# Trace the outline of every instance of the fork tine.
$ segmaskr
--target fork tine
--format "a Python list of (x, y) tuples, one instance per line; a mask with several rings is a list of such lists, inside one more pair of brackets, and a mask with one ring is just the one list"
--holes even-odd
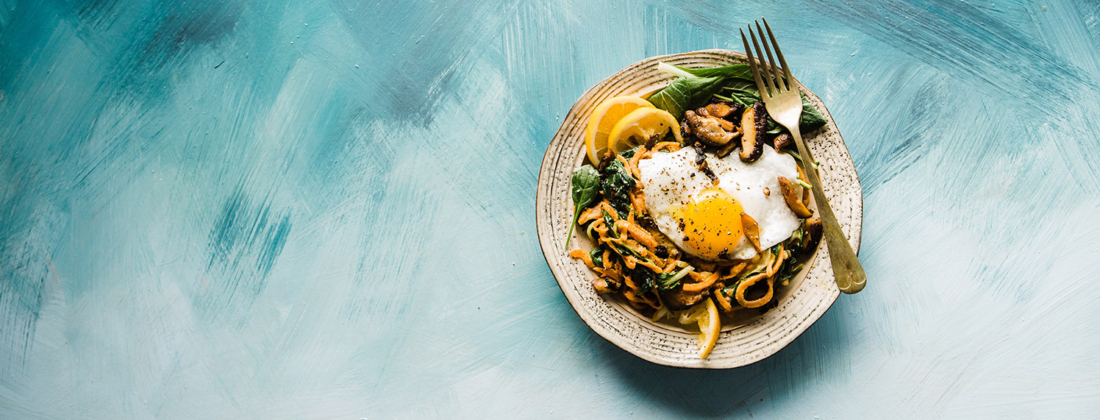
[[(759, 65), (760, 71), (767, 71), (763, 67), (767, 64), (763, 59), (764, 55), (750, 26), (750, 38), (751, 38), (760, 62)], [(772, 81), (771, 76), (764, 72), (763, 78), (767, 83), (767, 89), (764, 89), (764, 84), (758, 82), (758, 88), (762, 91), (767, 90), (768, 97), (772, 96), (772, 90), (776, 90), (776, 94), (778, 91)]]
[[(740, 31), (748, 61), (758, 89), (762, 99), (770, 97), (766, 90), (756, 63), (753, 54), (752, 50), (749, 45), (748, 39), (744, 34), (743, 30)], [(750, 35), (752, 32), (750, 28)]]
[(780, 63), (784, 71), (787, 85), (789, 89), (794, 89), (793, 79), (791, 72), (787, 63), (774, 36), (770, 27), (764, 18), (762, 18), (764, 25)]
[[(778, 67), (778, 62), (775, 60), (769, 47), (768, 39), (764, 37), (764, 32), (760, 25), (759, 21), (754, 21), (762, 44), (767, 55), (768, 65), (774, 78), (777, 90), (777, 92), (782, 92), (788, 90), (788, 89), (783, 82), (783, 79)], [(751, 25), (750, 27), (750, 33), (751, 31)]]

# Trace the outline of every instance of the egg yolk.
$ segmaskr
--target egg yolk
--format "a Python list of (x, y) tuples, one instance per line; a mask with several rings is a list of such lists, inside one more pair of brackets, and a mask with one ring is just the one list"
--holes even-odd
[(683, 241), (686, 246), (694, 249), (696, 254), (700, 257), (713, 260), (724, 259), (729, 252), (733, 251), (743, 236), (741, 219), (742, 207), (735, 198), (719, 188), (709, 188), (700, 192), (676, 212), (680, 228), (684, 235)]

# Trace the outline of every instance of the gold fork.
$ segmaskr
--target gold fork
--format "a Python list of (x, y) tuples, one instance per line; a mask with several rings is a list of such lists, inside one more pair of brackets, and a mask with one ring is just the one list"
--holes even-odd
[[(763, 30), (758, 22), (754, 22), (763, 47), (763, 52), (750, 24), (750, 36), (760, 63), (756, 63), (747, 38), (742, 29), (741, 34), (750, 67), (762, 99), (770, 116), (778, 123), (788, 129), (794, 139), (802, 159), (800, 163), (804, 172), (812, 185), (812, 190), (823, 223), (825, 239), (829, 250), (836, 283), (841, 291), (849, 294), (856, 293), (863, 289), (866, 283), (866, 276), (863, 269), (842, 230), (826, 198), (816, 170), (812, 164), (814, 160), (800, 133), (799, 122), (803, 107), (799, 91), (767, 21), (762, 18), (769, 38), (781, 65), (783, 71), (776, 65)], [(767, 61), (762, 60), (766, 52)]]

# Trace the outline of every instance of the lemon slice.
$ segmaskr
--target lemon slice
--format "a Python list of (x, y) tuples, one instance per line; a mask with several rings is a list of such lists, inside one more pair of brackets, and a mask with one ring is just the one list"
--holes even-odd
[(650, 138), (656, 136), (662, 137), (671, 130), (677, 141), (682, 142), (679, 124), (671, 114), (666, 111), (652, 107), (650, 108), (640, 108), (631, 112), (618, 121), (610, 131), (608, 139), (608, 149), (620, 153), (636, 146), (644, 143)]
[(655, 108), (651, 103), (641, 98), (632, 96), (618, 96), (606, 100), (599, 104), (591, 114), (586, 132), (585, 141), (588, 157), (593, 164), (598, 164), (600, 160), (607, 151), (609, 135), (616, 123), (631, 112), (641, 108)]
[(705, 300), (705, 306), (706, 312), (700, 315), (697, 320), (701, 333), (699, 337), (699, 348), (700, 346), (699, 356), (704, 359), (708, 357), (715, 345), (720, 332), (720, 323), (718, 310), (713, 300), (709, 298)]
[(708, 298), (701, 303), (696, 305), (689, 309), (678, 313), (678, 320), (681, 325), (689, 325), (696, 322), (700, 331), (698, 338), (700, 358), (707, 358), (713, 349), (720, 333), (720, 321), (717, 307), (713, 300)]

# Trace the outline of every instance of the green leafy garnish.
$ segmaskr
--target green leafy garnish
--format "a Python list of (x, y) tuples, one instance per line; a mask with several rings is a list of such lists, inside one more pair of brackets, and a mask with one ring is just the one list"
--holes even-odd
[(627, 269), (627, 270), (635, 284), (639, 289), (640, 294), (643, 294), (653, 290), (656, 288), (655, 277), (653, 272), (644, 266), (638, 264), (633, 270)]
[(632, 159), (636, 153), (642, 146), (640, 145), (629, 149), (621, 153), (619, 155), (628, 160)]
[(626, 256), (632, 256), (642, 261), (650, 262), (650, 261), (634, 250), (621, 244), (615, 244), (615, 248), (620, 255), (625, 257)]
[(603, 262), (603, 256), (604, 246), (603, 244), (599, 244), (592, 249), (589, 254), (594, 266), (599, 267), (604, 267)]
[(613, 208), (616, 209), (621, 217), (625, 217), (630, 211), (631, 206), (630, 193), (636, 184), (635, 180), (622, 163), (617, 159), (610, 162), (604, 170), (600, 185), (604, 195)]
[(754, 82), (749, 80), (733, 79), (726, 82), (723, 87), (723, 94), (733, 101), (741, 104), (745, 106), (750, 106), (761, 100), (757, 89)]
[(688, 266), (675, 273), (664, 273), (658, 274), (657, 283), (659, 290), (665, 291), (670, 290), (678, 286), (681, 280), (695, 269), (691, 266)]
[(705, 105), (713, 94), (721, 90), (724, 78), (716, 77), (681, 77), (663, 89), (652, 95), (648, 99), (655, 107), (667, 111), (677, 119), (682, 118), (685, 110), (692, 109)]
[(807, 97), (800, 92), (801, 98), (803, 105), (803, 111), (800, 117), (799, 126), (801, 131), (807, 132), (825, 125), (827, 121), (823, 115), (810, 103)]
[(796, 253), (800, 253), (802, 247), (803, 239), (805, 236), (805, 229), (800, 224), (800, 227), (794, 231), (791, 235), (785, 242), (785, 247), (792, 252)]
[(734, 79), (754, 80), (752, 75), (751, 68), (748, 64), (736, 64), (722, 67), (702, 68), (689, 68), (677, 66), (672, 66), (677, 69), (697, 77), (718, 77)]
[(739, 277), (734, 281), (729, 284), (729, 285), (722, 289), (723, 293), (729, 295), (735, 290), (738, 284), (745, 280), (749, 278), (757, 275), (763, 273), (763, 271), (753, 271), (745, 275)]
[(593, 166), (589, 165), (584, 165), (574, 171), (572, 178), (572, 198), (574, 203), (575, 209), (571, 224), (567, 236), (567, 240), (564, 246), (567, 248), (572, 235), (572, 231), (578, 219), (580, 211), (594, 202), (599, 192), (600, 180), (599, 174)]
[[(683, 117), (683, 111), (705, 105), (712, 96), (749, 106), (761, 100), (751, 69), (747, 64), (741, 64), (710, 68), (687, 68), (667, 65), (662, 62), (659, 67), (662, 71), (681, 76), (671, 84), (651, 96), (649, 100), (658, 108), (666, 110), (678, 119)], [(799, 126), (801, 131), (808, 132), (825, 125), (826, 121), (823, 115), (809, 101), (807, 97), (800, 93), (804, 109), (800, 117)], [(774, 134), (780, 132), (781, 128), (769, 117), (768, 132)]]
[(790, 155), (799, 162), (801, 163), (803, 160), (799, 153), (795, 150), (791, 149), (793, 150), (787, 150), (784, 152)]
[(785, 260), (779, 272), (778, 281), (780, 284), (791, 279), (801, 271), (804, 265), (800, 263), (791, 263)]
[(604, 220), (609, 232), (607, 233), (614, 238), (618, 238), (618, 233), (615, 229), (614, 221), (610, 215), (607, 211), (602, 211), (602, 216)]
[[(759, 93), (754, 81), (748, 80), (729, 80), (723, 87), (722, 93), (715, 96), (741, 104), (745, 106), (750, 106), (761, 100)], [(800, 117), (799, 126), (801, 131), (806, 132), (816, 129), (824, 125), (826, 121), (824, 117), (809, 101), (807, 97), (800, 92), (800, 96), (803, 104), (803, 110)], [(775, 134), (779, 132), (781, 128), (769, 115), (768, 120), (768, 133)]]

